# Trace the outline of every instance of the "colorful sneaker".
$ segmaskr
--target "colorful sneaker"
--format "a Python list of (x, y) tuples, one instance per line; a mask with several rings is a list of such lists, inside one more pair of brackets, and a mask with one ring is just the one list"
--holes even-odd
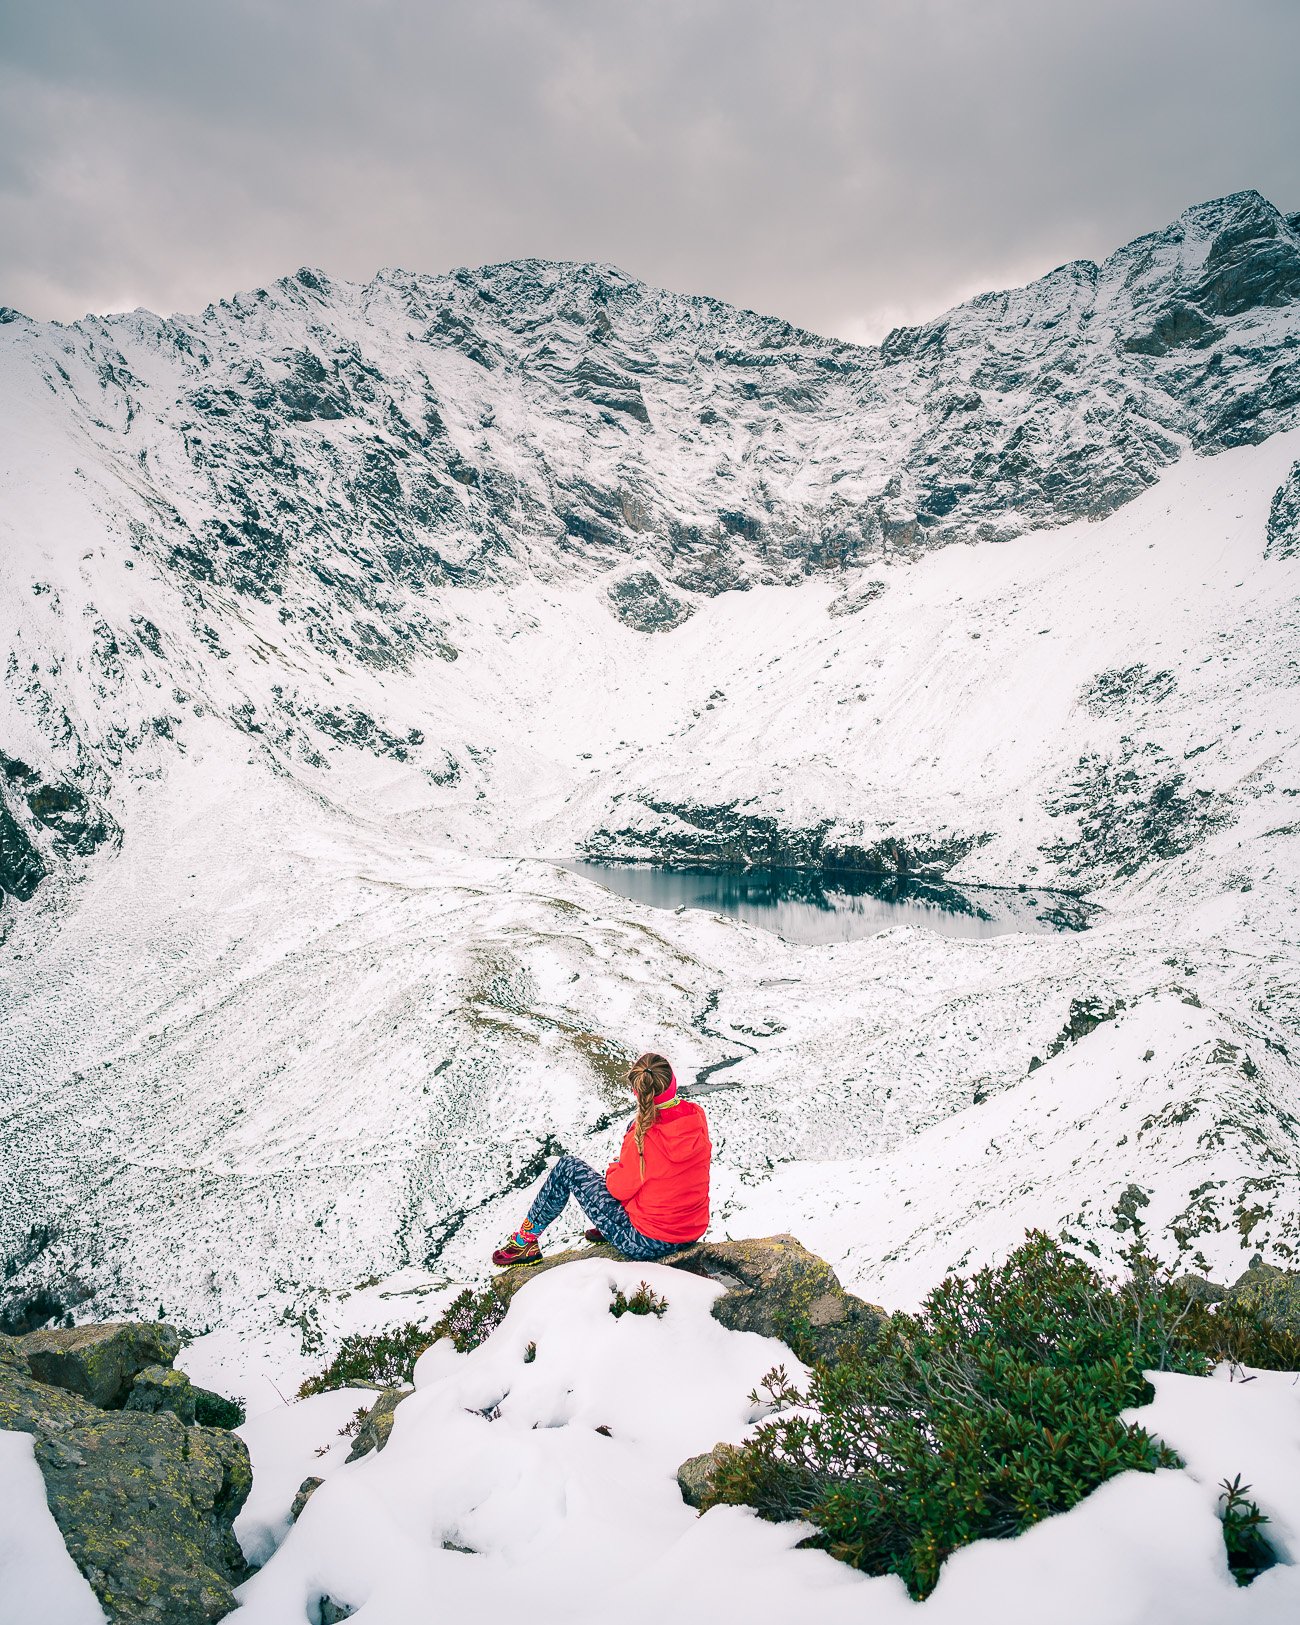
[(542, 1256), (537, 1237), (530, 1232), (516, 1232), (516, 1233), (492, 1255), (492, 1261), (495, 1266), (502, 1268), (540, 1261)]
[(605, 1239), (601, 1231), (595, 1228), (587, 1228), (584, 1233), (585, 1239), (590, 1243), (595, 1244), (599, 1244), (603, 1243)]

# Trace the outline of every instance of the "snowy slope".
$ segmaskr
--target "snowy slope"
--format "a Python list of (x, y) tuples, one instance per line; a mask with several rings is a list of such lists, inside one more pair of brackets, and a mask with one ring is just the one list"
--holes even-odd
[[(400, 1269), (429, 1285), (474, 1274), (558, 1146), (600, 1159), (619, 1134), (621, 1059), (654, 1044), (684, 1075), (739, 1055), (708, 1104), (718, 1150), (718, 1229), (795, 1228), (868, 1296), (893, 1305), (919, 1295), (947, 1265), (1000, 1252), (1030, 1222), (1115, 1242), (1114, 1202), (1136, 1183), (1174, 1250), (1232, 1273), (1255, 1251), (1292, 1256), (1297, 1162), (1296, 563), (1276, 498), (1300, 456), (1295, 223), (1247, 193), (1195, 210), (1098, 267), (1074, 267), (863, 351), (593, 268), (521, 264), (433, 279), (387, 273), (363, 289), (306, 274), (187, 319), (94, 318), (70, 328), (2, 325), (0, 586), (9, 655), (0, 706), (3, 975), (0, 1080), (6, 1166), (0, 1225), (10, 1301), (168, 1312), (192, 1326), (290, 1324), (307, 1356), (348, 1317), (343, 1293)], [(554, 866), (578, 850), (669, 858), (710, 844), (836, 856), (889, 851), (968, 880), (1080, 889), (1106, 911), (1089, 933), (959, 941), (908, 928), (856, 943), (803, 948), (720, 918), (645, 909)], [(1114, 1018), (1049, 1054), (1079, 1000)]]

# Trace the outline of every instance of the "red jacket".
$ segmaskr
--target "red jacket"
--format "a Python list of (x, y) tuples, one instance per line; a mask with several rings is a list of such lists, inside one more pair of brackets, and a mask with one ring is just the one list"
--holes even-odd
[(644, 1138), (645, 1176), (643, 1180), (633, 1127), (628, 1128), (618, 1160), (607, 1169), (606, 1184), (610, 1194), (623, 1204), (633, 1225), (644, 1235), (666, 1242), (694, 1242), (703, 1236), (709, 1224), (709, 1174), (712, 1150), (704, 1111), (694, 1102), (682, 1101), (660, 1112)]

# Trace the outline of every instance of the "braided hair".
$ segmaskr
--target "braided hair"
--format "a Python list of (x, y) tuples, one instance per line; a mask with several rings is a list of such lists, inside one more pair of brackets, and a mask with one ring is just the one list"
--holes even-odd
[(661, 1055), (649, 1051), (634, 1062), (627, 1075), (627, 1081), (636, 1098), (637, 1108), (634, 1131), (640, 1162), (641, 1178), (645, 1177), (644, 1141), (646, 1133), (655, 1121), (658, 1109), (655, 1105), (655, 1097), (665, 1092), (672, 1084), (674, 1076), (670, 1063)]

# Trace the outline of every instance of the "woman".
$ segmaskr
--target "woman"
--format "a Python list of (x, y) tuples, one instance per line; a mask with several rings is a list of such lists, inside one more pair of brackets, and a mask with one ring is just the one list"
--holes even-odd
[(537, 1237), (559, 1215), (572, 1195), (596, 1228), (586, 1231), (589, 1241), (607, 1241), (632, 1260), (652, 1261), (701, 1239), (708, 1227), (711, 1148), (705, 1114), (698, 1104), (679, 1099), (671, 1066), (663, 1056), (648, 1052), (635, 1062), (626, 1076), (637, 1102), (637, 1115), (626, 1133), (618, 1160), (609, 1167), (604, 1179), (586, 1162), (571, 1156), (561, 1157), (551, 1170), (518, 1232), (492, 1255), (494, 1264), (503, 1267), (534, 1262), (542, 1257)]

